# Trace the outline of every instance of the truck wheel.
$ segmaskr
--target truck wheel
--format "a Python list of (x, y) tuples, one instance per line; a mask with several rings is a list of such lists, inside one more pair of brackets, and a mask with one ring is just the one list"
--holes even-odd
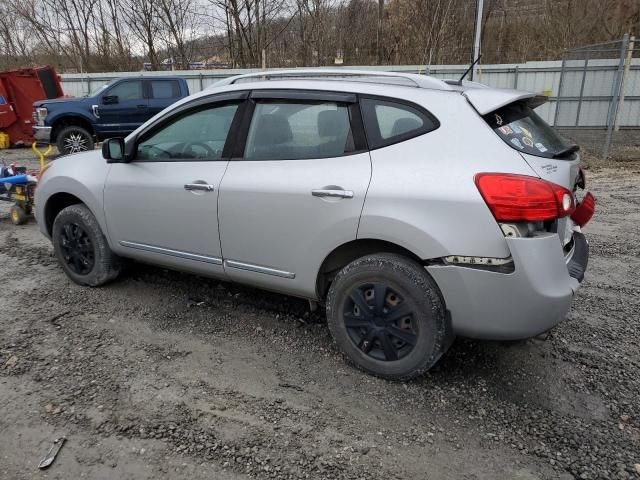
[(11, 220), (14, 225), (21, 225), (25, 224), (28, 220), (29, 216), (25, 210), (21, 206), (17, 205), (13, 205), (10, 210), (10, 216)]
[(407, 379), (424, 373), (435, 364), (450, 344), (451, 334), (445, 318), (445, 309), (436, 284), (420, 264), (398, 254), (381, 253), (362, 257), (353, 261), (340, 271), (332, 283), (327, 296), (326, 309), (329, 329), (341, 352), (358, 367), (372, 374), (389, 379)]
[(56, 141), (57, 148), (61, 155), (65, 155), (94, 149), (94, 143), (92, 135), (85, 129), (79, 126), (69, 126), (64, 128), (58, 133)]
[(61, 266), (69, 278), (79, 285), (100, 286), (116, 278), (120, 272), (121, 266), (120, 258), (111, 251), (96, 219), (86, 206), (77, 204), (65, 208), (57, 215), (54, 221), (52, 233), (52, 240), (55, 254)]

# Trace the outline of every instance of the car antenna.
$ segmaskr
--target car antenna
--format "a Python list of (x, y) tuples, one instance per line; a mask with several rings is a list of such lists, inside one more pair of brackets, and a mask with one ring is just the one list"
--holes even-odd
[(462, 82), (464, 79), (478, 62), (479, 62), (482, 56), (481, 53), (473, 62), (463, 74), (459, 80), (457, 81), (458, 85), (462, 85)]

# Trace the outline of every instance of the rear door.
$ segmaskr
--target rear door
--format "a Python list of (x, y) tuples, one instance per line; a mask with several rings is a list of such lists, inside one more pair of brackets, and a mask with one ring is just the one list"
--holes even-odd
[(354, 94), (266, 90), (254, 92), (250, 100), (239, 150), (229, 164), (220, 188), (219, 207), (221, 242), (225, 271), (231, 279), (293, 294), (314, 297), (316, 293), (316, 275), (323, 260), (335, 247), (356, 239), (359, 220), (371, 174), (370, 157), (365, 145), (361, 119)]
[(146, 81), (149, 94), (148, 105), (148, 118), (150, 118), (158, 113), (176, 101), (181, 98), (180, 83), (175, 79), (154, 79)]

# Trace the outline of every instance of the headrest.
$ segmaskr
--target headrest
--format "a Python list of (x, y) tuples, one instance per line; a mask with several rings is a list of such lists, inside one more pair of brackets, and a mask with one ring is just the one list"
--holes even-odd
[(254, 142), (255, 146), (276, 145), (290, 141), (293, 137), (290, 125), (288, 120), (283, 114), (277, 113), (272, 113), (258, 117), (258, 122), (256, 125), (256, 134)]
[(344, 136), (349, 130), (348, 117), (343, 110), (324, 110), (319, 113), (318, 118), (318, 134), (322, 137), (327, 137)]
[(407, 117), (396, 120), (391, 131), (391, 137), (399, 135), (416, 130), (422, 127), (422, 122), (415, 118), (405, 118)]

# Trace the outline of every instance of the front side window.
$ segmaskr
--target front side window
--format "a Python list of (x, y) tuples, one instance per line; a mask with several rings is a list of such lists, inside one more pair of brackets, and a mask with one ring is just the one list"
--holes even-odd
[(151, 85), (152, 97), (155, 99), (167, 99), (176, 98), (180, 97), (180, 90), (178, 82), (174, 80), (151, 80)]
[(233, 103), (191, 111), (152, 133), (137, 146), (136, 160), (149, 161), (197, 160), (218, 160), (222, 158), (223, 150), (230, 128), (238, 107), (238, 103)]
[(138, 80), (132, 81), (125, 81), (118, 84), (109, 90), (107, 94), (109, 96), (117, 96), (119, 101), (130, 100), (137, 100), (143, 98), (143, 90), (142, 81)]
[(420, 108), (403, 103), (375, 98), (362, 98), (361, 105), (370, 148), (378, 148), (389, 145), (418, 136), (438, 128), (439, 124), (435, 118)]
[(333, 102), (319, 102), (279, 101), (262, 101), (256, 104), (248, 134), (244, 157), (249, 160), (282, 160), (336, 157), (354, 151), (354, 144), (347, 105)]
[(515, 102), (486, 115), (483, 118), (501, 139), (512, 148), (527, 154), (549, 158), (572, 158), (574, 152), (578, 149), (577, 145), (567, 142), (530, 107), (525, 102)]

